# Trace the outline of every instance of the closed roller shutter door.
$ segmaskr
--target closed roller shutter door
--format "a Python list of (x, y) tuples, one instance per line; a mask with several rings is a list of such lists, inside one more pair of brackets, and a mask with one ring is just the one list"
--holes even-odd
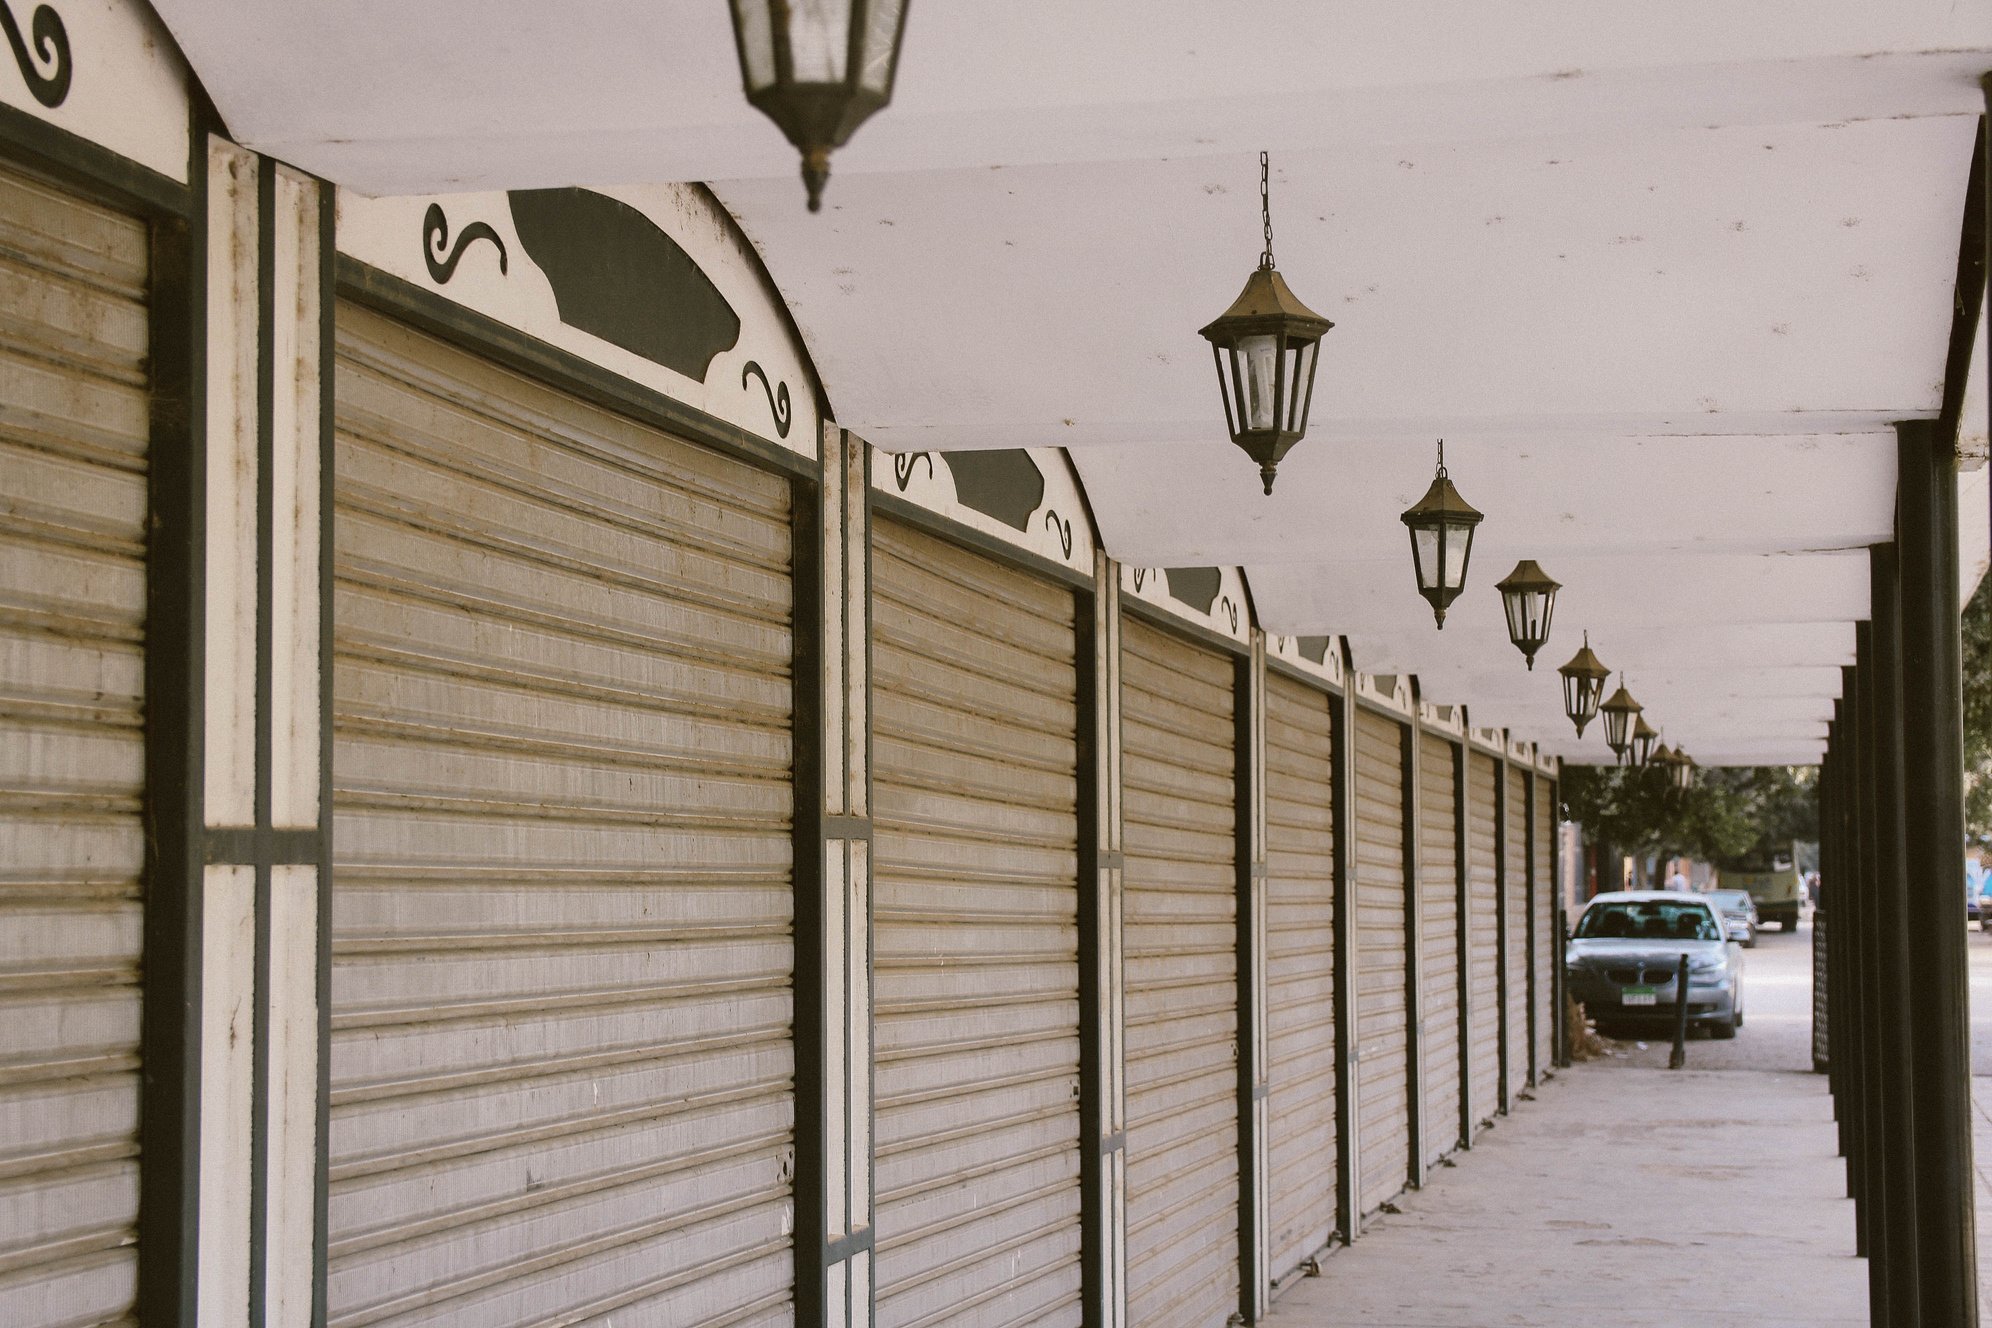
[(1811, 916), (1812, 944), (1812, 1001), (1811, 1048), (1813, 1065), (1817, 1071), (1831, 1065), (1831, 1031), (1829, 1019), (1827, 914), (1823, 909), (1815, 908)]
[(1239, 1305), (1236, 921), (1234, 794), (1233, 668), (1231, 661), (1131, 618), (1124, 627), (1123, 684), (1124, 947), (1126, 1000), (1127, 1220), (1129, 1323), (1148, 1328), (1218, 1328)]
[(1406, 886), (1404, 871), (1402, 726), (1386, 717), (1361, 709), (1357, 717), (1356, 773), (1357, 977), (1355, 1003), (1358, 1043), (1358, 1108), (1361, 1211), (1366, 1216), (1406, 1187), (1409, 1176)]
[(1333, 739), (1331, 697), (1274, 673), (1268, 677), (1266, 802), (1268, 878), (1266, 886), (1272, 1270), (1277, 1281), (1325, 1246), (1336, 1227), (1336, 1053), (1334, 987)]
[(339, 1325), (778, 1324), (792, 1321), (791, 574), (788, 482), (615, 417), (346, 304), (338, 309), (335, 696), (335, 848), (329, 1321)]
[(137, 1252), (144, 651), (148, 430), (147, 326), (148, 236), (143, 224), (11, 174), (0, 173), (0, 1324), (79, 1325), (124, 1321), (133, 1313)]
[(1539, 1076), (1552, 1067), (1555, 1026), (1552, 977), (1556, 970), (1557, 931), (1554, 912), (1557, 887), (1554, 865), (1554, 847), (1556, 843), (1556, 784), (1538, 778), (1536, 788), (1536, 835), (1534, 840), (1535, 888), (1535, 955), (1537, 1027), (1535, 1062)]
[(1470, 943), (1470, 1101), (1476, 1126), (1494, 1117), (1499, 1104), (1499, 955), (1497, 927), (1498, 898), (1496, 860), (1498, 837), (1496, 822), (1498, 765), (1491, 757), (1469, 750), (1467, 754), (1468, 782), (1468, 868), (1470, 895), (1469, 939)]
[(1528, 976), (1529, 960), (1527, 928), (1529, 895), (1526, 872), (1527, 826), (1524, 773), (1510, 766), (1506, 807), (1506, 910), (1508, 925), (1506, 944), (1506, 994), (1509, 1020), (1508, 1045), (1508, 1086), (1511, 1103), (1525, 1085), (1528, 1071)]
[(880, 524), (874, 542), (875, 832), (877, 1322), (887, 1328), (943, 1323), (955, 1328), (1077, 1325), (1081, 1322), (1075, 608), (1073, 594), (901, 526)]
[(1458, 1026), (1459, 1001), (1458, 914), (1454, 801), (1453, 747), (1447, 742), (1431, 735), (1422, 735), (1420, 770), (1420, 864), (1422, 947), (1420, 976), (1423, 989), (1421, 1057), (1426, 1109), (1423, 1143), (1428, 1163), (1453, 1150), (1458, 1140), (1460, 1069)]

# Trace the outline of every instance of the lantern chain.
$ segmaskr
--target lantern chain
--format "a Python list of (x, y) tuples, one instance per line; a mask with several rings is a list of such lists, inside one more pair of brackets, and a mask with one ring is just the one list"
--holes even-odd
[(1261, 267), (1274, 268), (1272, 223), (1270, 216), (1269, 187), (1269, 154), (1263, 150), (1260, 155), (1262, 220), (1264, 243)]

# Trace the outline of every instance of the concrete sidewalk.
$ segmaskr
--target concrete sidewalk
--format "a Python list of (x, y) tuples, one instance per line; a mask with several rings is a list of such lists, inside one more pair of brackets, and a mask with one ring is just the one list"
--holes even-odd
[(1279, 1300), (1269, 1322), (1289, 1328), (1597, 1328), (1691, 1328), (1732, 1325), (1822, 1328), (1868, 1324), (1865, 1262), (1854, 1256), (1854, 1226), (1824, 1076), (1788, 1071), (1668, 1071), (1582, 1064), (1560, 1074), (1466, 1154), (1359, 1239)]

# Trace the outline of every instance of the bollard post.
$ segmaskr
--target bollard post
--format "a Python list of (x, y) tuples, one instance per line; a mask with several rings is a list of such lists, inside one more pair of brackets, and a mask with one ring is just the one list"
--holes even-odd
[(1685, 1068), (1685, 1045), (1687, 1021), (1689, 978), (1689, 956), (1684, 952), (1679, 959), (1677, 975), (1675, 1032), (1668, 1068), (1676, 1070)]

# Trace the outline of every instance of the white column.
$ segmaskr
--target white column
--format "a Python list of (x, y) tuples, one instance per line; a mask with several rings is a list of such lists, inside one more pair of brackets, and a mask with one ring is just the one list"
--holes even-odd
[(328, 842), (321, 811), (325, 717), (322, 702), (325, 392), (323, 366), (323, 192), (319, 182), (214, 136), (206, 141), (206, 350), (203, 743), (204, 857), (199, 989), (201, 1008), (197, 1301), (202, 1328), (309, 1328), (317, 1270), (322, 969), (320, 880)]

